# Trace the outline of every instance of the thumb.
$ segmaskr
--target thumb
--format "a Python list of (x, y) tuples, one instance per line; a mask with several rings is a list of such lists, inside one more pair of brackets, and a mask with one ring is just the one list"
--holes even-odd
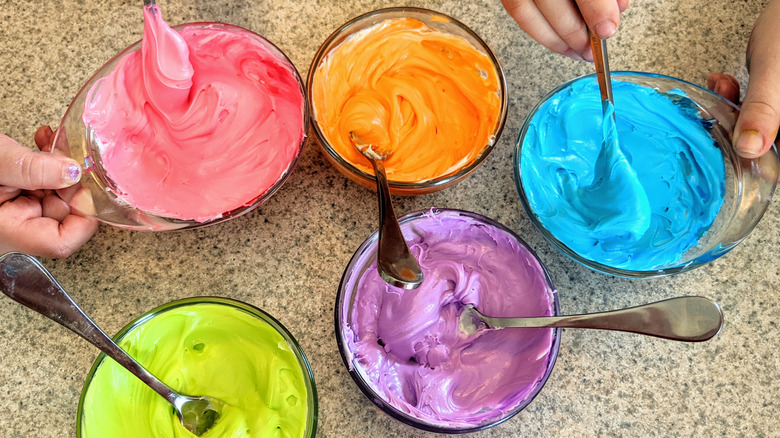
[(746, 158), (756, 158), (765, 154), (770, 148), (777, 136), (780, 123), (780, 89), (772, 90), (772, 88), (779, 88), (780, 84), (768, 84), (751, 77), (745, 99), (742, 104), (740, 114), (735, 127), (734, 141), (738, 154)]
[(777, 79), (780, 75), (780, 57), (778, 53), (777, 42), (780, 38), (780, 29), (776, 24), (780, 17), (780, 1), (776, 0), (769, 3), (757, 21), (752, 33), (747, 51), (747, 61), (750, 74), (747, 90), (735, 128), (734, 141), (738, 154), (747, 158), (757, 158), (767, 152), (777, 137), (780, 120), (780, 83)]
[(75, 160), (54, 154), (41, 152), (20, 145), (14, 140), (0, 133), (0, 185), (18, 188), (26, 190), (49, 189), (58, 189), (71, 186), (79, 181), (81, 177), (81, 168)]

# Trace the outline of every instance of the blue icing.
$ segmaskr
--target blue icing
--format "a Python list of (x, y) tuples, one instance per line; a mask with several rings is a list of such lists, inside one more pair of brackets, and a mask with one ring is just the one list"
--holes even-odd
[(612, 81), (616, 111), (610, 105), (609, 111), (616, 116), (604, 118), (597, 82), (592, 77), (578, 80), (556, 93), (542, 105), (532, 118), (522, 146), (520, 167), (526, 199), (541, 224), (560, 241), (584, 258), (609, 266), (629, 270), (653, 270), (675, 264), (702, 237), (714, 220), (722, 204), (725, 184), (725, 168), (721, 152), (689, 99), (679, 90), (663, 94), (648, 87), (621, 81)]

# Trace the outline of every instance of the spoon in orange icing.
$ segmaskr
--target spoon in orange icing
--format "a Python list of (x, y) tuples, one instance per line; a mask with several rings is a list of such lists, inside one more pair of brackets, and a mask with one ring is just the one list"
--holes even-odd
[(349, 131), (349, 138), (357, 150), (370, 161), (373, 167), (376, 179), (379, 209), (379, 235), (377, 255), (378, 272), (384, 281), (393, 286), (409, 289), (417, 288), (423, 282), (423, 274), (419, 265), (409, 249), (402, 233), (395, 213), (392, 204), (384, 163), (389, 154), (383, 152), (372, 143), (362, 141), (353, 131)]

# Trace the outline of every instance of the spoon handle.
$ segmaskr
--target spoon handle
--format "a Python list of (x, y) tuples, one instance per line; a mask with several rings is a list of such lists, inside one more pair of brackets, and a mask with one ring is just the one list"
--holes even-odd
[(619, 310), (597, 313), (567, 316), (519, 318), (497, 318), (482, 316), (484, 321), (490, 328), (533, 327), (588, 328), (621, 331), (649, 335), (672, 340), (687, 341), (705, 341), (713, 337), (720, 331), (723, 321), (723, 316), (719, 305), (704, 297), (686, 296)]
[(97, 347), (173, 404), (177, 394), (166, 385), (150, 373), (123, 350), (93, 322), (71, 298), (46, 269), (34, 258), (26, 254), (18, 253), (8, 253), (0, 257), (0, 287), (3, 293), (15, 301), (47, 317), (76, 333)]
[(598, 38), (593, 32), (588, 31), (592, 53), (593, 53), (595, 67), (603, 106), (607, 106), (607, 103), (614, 105), (613, 95), (611, 81), (611, 76), (608, 59), (607, 48), (607, 40)]

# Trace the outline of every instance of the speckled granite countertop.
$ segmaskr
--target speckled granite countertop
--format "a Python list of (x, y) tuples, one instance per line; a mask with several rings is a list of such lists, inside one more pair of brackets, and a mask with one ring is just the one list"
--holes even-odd
[[(435, 194), (395, 199), (398, 215), (432, 206), (460, 208), (489, 216), (517, 231), (540, 254), (559, 290), (562, 312), (577, 313), (623, 307), (682, 294), (703, 294), (721, 303), (726, 317), (724, 331), (712, 341), (700, 344), (676, 343), (628, 334), (564, 330), (557, 364), (547, 385), (529, 407), (508, 422), (473, 436), (488, 437), (533, 436), (779, 436), (775, 418), (780, 410), (780, 268), (780, 206), (775, 202), (751, 236), (731, 253), (704, 268), (668, 278), (643, 281), (616, 278), (593, 272), (562, 255), (542, 239), (522, 210), (512, 177), (513, 146), (525, 115), (545, 93), (570, 78), (591, 72), (592, 66), (549, 53), (525, 35), (496, 1), (317, 1), (163, 1), (165, 17), (172, 24), (194, 21), (221, 21), (249, 28), (267, 37), (288, 54), (304, 77), (320, 43), (338, 26), (355, 15), (385, 6), (412, 5), (435, 9), (460, 19), (485, 38), (503, 65), (509, 85), (510, 107), (505, 131), (492, 154), (475, 174), (457, 186)], [(375, 194), (345, 179), (326, 162), (312, 142), (308, 144), (291, 179), (266, 205), (234, 221), (195, 231), (160, 233), (129, 232), (104, 225), (86, 246), (67, 260), (42, 260), (95, 320), (111, 334), (143, 312), (174, 299), (199, 295), (230, 296), (263, 308), (284, 323), (300, 341), (311, 362), (319, 392), (319, 437), (426, 436), (377, 411), (349, 378), (336, 347), (333, 324), (334, 301), (341, 274), (352, 253), (375, 227)], [(2, 5), (0, 33), (0, 130), (29, 144), (39, 124), (56, 125), (70, 101), (90, 74), (118, 51), (142, 36), (141, 1), (5, 1)], [(3, 297), (0, 301), (0, 412), (0, 437), (74, 437), (76, 413), (82, 383), (98, 351), (65, 329)], [(663, 73), (701, 84), (712, 70), (735, 74), (745, 84), (744, 46), (763, 2), (722, 0), (662, 0), (635, 2), (624, 16), (620, 34), (609, 42), (612, 68)]]

